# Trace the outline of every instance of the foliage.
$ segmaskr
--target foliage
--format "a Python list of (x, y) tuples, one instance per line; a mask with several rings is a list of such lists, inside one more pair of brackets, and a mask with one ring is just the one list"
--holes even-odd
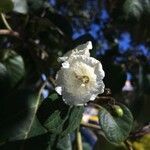
[(148, 134), (145, 135), (141, 138), (136, 141), (133, 142), (133, 146), (135, 150), (148, 150), (150, 147), (149, 141), (150, 139), (150, 135)]
[(4, 1), (0, 1), (0, 12), (7, 12), (12, 10), (13, 8), (13, 2), (11, 0), (8, 0)]
[[(79, 129), (85, 106), (70, 106), (64, 103), (61, 96), (58, 96), (55, 91), (55, 76), (60, 66), (57, 61), (58, 57), (61, 56), (69, 50), (88, 41), (92, 41), (94, 48), (91, 52), (94, 57), (101, 61), (106, 75), (104, 81), (106, 88), (111, 88), (112, 94), (106, 92), (95, 100), (92, 105), (98, 109), (99, 124), (96, 127), (101, 130), (93, 134), (103, 135), (108, 141), (103, 143), (103, 138), (101, 137), (101, 144), (110, 149), (116, 149), (115, 144), (122, 147), (129, 140), (131, 144), (135, 149), (140, 145), (143, 149), (148, 146), (149, 135), (143, 135), (138, 139), (134, 137), (135, 133), (134, 129), (142, 126), (149, 121), (147, 116), (150, 116), (149, 107), (150, 72), (149, 65), (149, 38), (150, 32), (149, 27), (150, 21), (148, 21), (150, 4), (149, 0), (133, 0), (115, 1), (107, 0), (104, 2), (96, 0), (75, 1), (61, 0), (54, 1), (42, 0), (0, 0), (0, 11), (1, 15), (0, 24), (0, 149), (5, 150), (13, 149), (18, 150), (28, 150), (32, 149), (43, 150), (52, 150), (56, 149), (65, 150), (71, 150), (78, 141), (77, 137), (71, 138), (74, 134), (77, 128)], [(119, 41), (122, 33), (130, 33), (132, 38), (129, 48), (124, 51), (119, 46)], [(131, 83), (135, 91), (121, 92), (127, 78), (127, 71), (132, 75)], [(138, 50), (141, 43), (147, 51), (145, 53)], [(107, 9), (108, 14), (107, 19), (103, 18), (102, 13)], [(134, 122), (130, 110), (132, 111), (134, 118)], [(115, 108), (114, 105), (120, 106)], [(114, 110), (118, 108), (122, 110)], [(44, 94), (48, 91), (47, 95)], [(86, 104), (91, 105), (91, 103)]]
[(125, 106), (121, 105), (121, 107), (123, 111), (123, 115), (124, 116), (112, 115), (105, 109), (101, 107), (100, 109), (99, 116), (99, 120), (101, 127), (104, 132), (106, 137), (110, 142), (115, 143), (119, 143), (125, 140), (127, 137), (132, 128), (132, 124), (133, 120), (132, 116), (130, 112)]

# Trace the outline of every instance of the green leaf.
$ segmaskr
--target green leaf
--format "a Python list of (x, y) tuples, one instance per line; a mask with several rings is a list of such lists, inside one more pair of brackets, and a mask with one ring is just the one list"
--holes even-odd
[(81, 122), (82, 116), (84, 111), (84, 107), (82, 106), (72, 106), (74, 107), (70, 108), (70, 111), (69, 116), (65, 122), (64, 127), (64, 131), (63, 129), (62, 135), (68, 135), (66, 134), (73, 132), (78, 126), (79, 128), (79, 126)]
[(44, 2), (48, 0), (37, 0), (39, 1), (35, 0), (27, 0), (29, 8), (32, 10), (36, 10), (43, 7), (44, 6)]
[(19, 13), (26, 14), (28, 11), (27, 1), (25, 0), (13, 0), (14, 7), (14, 11), (15, 11)]
[(134, 17), (138, 19), (139, 19), (141, 15), (143, 12), (143, 7), (140, 1), (138, 0), (126, 0), (124, 4), (124, 10), (128, 18), (129, 17)]
[(143, 5), (145, 13), (150, 13), (150, 0), (143, 0), (142, 3), (143, 1)]
[(0, 96), (1, 98), (9, 91), (10, 87), (10, 77), (8, 73), (7, 69), (1, 62), (0, 65)]
[(0, 139), (7, 139), (7, 141), (24, 140), (28, 139), (29, 138), (44, 134), (46, 131), (41, 125), (36, 116), (36, 112), (40, 102), (40, 97), (36, 94), (33, 92), (29, 90), (20, 90), (16, 92), (15, 95), (12, 95), (3, 101), (5, 101), (5, 103), (3, 103), (3, 108), (4, 109), (0, 110)]
[(39, 109), (37, 114), (38, 118), (41, 123), (45, 127), (52, 133), (56, 134), (60, 134), (62, 131), (63, 125), (65, 121), (67, 118), (68, 113), (69, 109), (69, 107), (65, 104), (64, 103), (64, 102), (59, 99), (55, 99), (51, 98), (54, 96), (50, 96), (49, 98), (44, 100)]
[(120, 105), (121, 109), (122, 107), (123, 112), (123, 116), (121, 117), (115, 115), (113, 116), (109, 111), (102, 107), (100, 108), (99, 113), (99, 118), (100, 126), (102, 129), (105, 135), (105, 136), (110, 142), (115, 143), (119, 143), (124, 141), (128, 136), (131, 130), (133, 121), (133, 118), (131, 113), (127, 107), (121, 104)]
[(40, 107), (38, 111), (38, 118), (43, 125), (48, 131), (52, 133), (61, 135), (65, 135), (71, 132), (76, 129), (79, 125), (82, 117), (83, 109), (84, 109), (83, 107), (79, 107), (75, 106), (74, 107), (70, 107), (63, 102), (60, 98), (60, 97), (57, 99), (52, 99), (52, 97), (51, 95), (48, 99), (44, 100), (44, 101)]
[(4, 61), (3, 59), (3, 64), (6, 66), (8, 74), (9, 74), (11, 82), (11, 87), (13, 87), (24, 77), (25, 73), (25, 67), (24, 62), (21, 56), (16, 54), (14, 51), (8, 51), (6, 55), (5, 56)]
[(72, 150), (71, 146), (71, 142), (70, 135), (66, 135), (66, 136), (59, 140), (57, 145), (57, 149), (64, 150)]
[(49, 99), (52, 99), (53, 101), (58, 99), (59, 97), (57, 93), (52, 93), (49, 97)]
[(13, 9), (13, 5), (12, 0), (0, 0), (0, 12), (8, 12), (12, 10)]
[(14, 8), (13, 10), (16, 12), (23, 14), (27, 14), (29, 10), (30, 11), (37, 10), (43, 7), (44, 7), (44, 2), (48, 0), (13, 0)]
[(51, 136), (50, 134), (49, 147), (48, 145), (47, 150), (51, 150), (55, 149), (62, 150), (72, 150), (71, 139), (70, 140), (70, 135), (67, 135), (61, 138), (58, 138), (60, 137), (54, 134), (52, 134)]
[(140, 19), (142, 15), (144, 15), (148, 16), (150, 13), (150, 1), (148, 0), (141, 0), (143, 1), (139, 0), (126, 0), (123, 6), (124, 7), (124, 11), (127, 17), (133, 17), (137, 19)]

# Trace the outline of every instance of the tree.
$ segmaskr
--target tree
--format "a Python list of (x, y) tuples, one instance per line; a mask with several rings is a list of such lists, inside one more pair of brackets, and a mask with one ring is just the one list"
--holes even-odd
[[(87, 103), (88, 106), (96, 108), (98, 111), (99, 124), (95, 127), (100, 133), (98, 136), (102, 134), (109, 142), (118, 145), (122, 142), (129, 148), (137, 144), (135, 136), (144, 130), (131, 133), (133, 122), (133, 117), (131, 112), (125, 105), (130, 107), (136, 120), (137, 111), (134, 111), (137, 101), (122, 104), (121, 100), (116, 101), (117, 97), (121, 92), (127, 77), (125, 72), (130, 72), (134, 79), (136, 91), (141, 91), (137, 97), (147, 94), (150, 86), (148, 77), (149, 71), (149, 57), (144, 55), (143, 53), (134, 55), (130, 49), (139, 48), (140, 41), (145, 41), (145, 47), (149, 47), (149, 37), (148, 21), (145, 26), (145, 21), (149, 15), (149, 1), (134, 1), (130, 0), (122, 1), (100, 1), (96, 0), (90, 1), (86, 0), (82, 1), (69, 1), (25, 0), (6, 0), (0, 2), (0, 11), (1, 15), (0, 26), (0, 115), (0, 149), (30, 150), (35, 148), (40, 150), (49, 149), (82, 149), (80, 133), (82, 127), (93, 128), (92, 124), (84, 124), (81, 120), (85, 109), (85, 105), (79, 106), (65, 104), (62, 97), (55, 92), (56, 83), (55, 78), (57, 72), (61, 67), (57, 57), (63, 56), (68, 50), (73, 49), (78, 46), (77, 50), (79, 49), (79, 45), (84, 44), (88, 41), (92, 41), (94, 47), (91, 52), (94, 60), (101, 61), (106, 75), (104, 81), (106, 88), (103, 94), (97, 96), (95, 100)], [(134, 42), (129, 42), (130, 46), (126, 51), (122, 52), (118, 41), (124, 31), (132, 35)], [(87, 77), (82, 78), (76, 74), (77, 79), (85, 83), (89, 80)], [(70, 134), (74, 134), (76, 138), (71, 140)], [(112, 93), (107, 89), (111, 88)], [(137, 80), (137, 74), (140, 76)], [(136, 25), (135, 29), (132, 25)], [(143, 26), (145, 27), (143, 34)], [(124, 96), (121, 95), (120, 99)]]

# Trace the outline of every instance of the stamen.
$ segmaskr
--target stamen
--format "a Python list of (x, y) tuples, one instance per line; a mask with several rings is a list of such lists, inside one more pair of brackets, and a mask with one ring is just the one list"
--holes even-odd
[(85, 85), (86, 84), (89, 82), (89, 77), (87, 76), (82, 76), (82, 81)]
[(89, 81), (89, 77), (87, 76), (78, 76), (76, 73), (75, 77), (83, 83), (81, 84), (85, 86), (85, 83), (86, 85)]

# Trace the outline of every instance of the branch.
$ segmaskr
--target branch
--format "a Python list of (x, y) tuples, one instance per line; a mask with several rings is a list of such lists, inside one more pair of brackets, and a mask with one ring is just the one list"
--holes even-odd
[(50, 76), (48, 78), (49, 83), (50, 81), (53, 87), (56, 87), (56, 83), (54, 78)]
[(132, 145), (127, 139), (125, 142), (124, 140), (124, 143), (126, 146), (128, 150), (133, 150)]
[(19, 33), (15, 31), (6, 29), (0, 29), (0, 35), (8, 35), (12, 36), (19, 37)]
[(77, 150), (83, 150), (82, 143), (82, 139), (81, 134), (79, 130), (79, 127), (76, 131), (76, 138), (77, 146)]
[(0, 35), (10, 35), (18, 38), (19, 37), (19, 33), (15, 31), (13, 31), (11, 27), (7, 21), (5, 15), (6, 14), (1, 13), (1, 17), (4, 24), (7, 29), (0, 29)]
[(8, 23), (6, 19), (4, 14), (2, 13), (1, 12), (1, 17), (3, 21), (3, 22), (8, 30), (12, 30), (12, 29)]
[(99, 104), (91, 102), (89, 102), (88, 105), (89, 106), (93, 107), (99, 110), (100, 108), (101, 110), (101, 106)]
[(89, 128), (96, 130), (101, 130), (101, 128), (97, 125), (92, 124), (88, 123), (81, 123), (81, 126)]
[(114, 98), (110, 96), (97, 96), (94, 102), (94, 103), (101, 104), (99, 105), (106, 103), (111, 105), (115, 105), (116, 101), (115, 98)]

